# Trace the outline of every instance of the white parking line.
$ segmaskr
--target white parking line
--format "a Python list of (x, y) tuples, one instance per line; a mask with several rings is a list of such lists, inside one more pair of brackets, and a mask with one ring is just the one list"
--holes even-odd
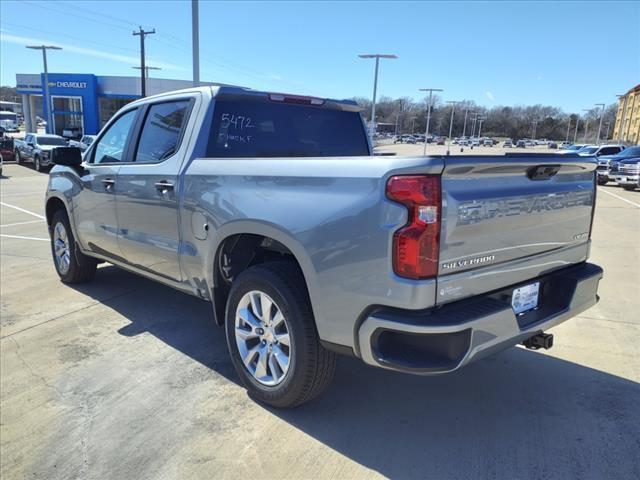
[(599, 191), (603, 192), (616, 198), (634, 206), (637, 208), (640, 208), (640, 204), (635, 203), (618, 195), (608, 191), (604, 189), (600, 189)]
[(12, 235), (0, 234), (0, 237), (3, 237), (17, 239), (22, 239), (29, 240), (42, 241), (49, 242), (50, 240), (45, 238), (29, 237)]
[(21, 222), (0, 225), (0, 227), (10, 227), (22, 225), (37, 223), (40, 223), (44, 221), (42, 219), (38, 219), (40, 220), (37, 220)]
[(41, 219), (45, 219), (46, 217), (41, 215), (22, 208), (14, 205), (8, 204), (4, 202), (0, 202), (0, 205), (15, 209), (36, 217)]

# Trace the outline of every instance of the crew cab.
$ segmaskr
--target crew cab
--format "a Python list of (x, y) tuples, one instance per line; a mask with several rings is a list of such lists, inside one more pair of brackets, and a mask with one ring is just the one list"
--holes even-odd
[(621, 160), (618, 165), (618, 169), (615, 175), (615, 179), (617, 184), (627, 190), (634, 190), (640, 187), (640, 157)]
[(67, 140), (60, 136), (48, 134), (36, 134), (30, 133), (26, 135), (24, 140), (15, 140), (15, 159), (18, 164), (26, 162), (33, 162), (35, 169), (40, 172), (51, 165), (50, 157), (52, 150), (58, 147), (64, 147), (68, 145)]
[(640, 159), (640, 146), (635, 146), (633, 147), (629, 147), (614, 155), (603, 155), (597, 158), (597, 175), (598, 184), (604, 185), (610, 181), (615, 181), (620, 162), (624, 160)]
[(228, 86), (194, 88), (140, 99), (123, 107), (107, 124), (83, 156), (75, 147), (55, 149), (45, 202), (54, 267), (64, 283), (94, 280), (98, 262), (108, 262), (212, 303), (213, 322), (224, 327), (231, 360), (240, 379), (256, 399), (277, 407), (297, 406), (324, 391), (333, 376), (337, 354), (352, 355), (373, 366), (416, 374), (443, 374), (521, 342), (530, 348), (550, 348), (553, 336), (544, 332), (594, 305), (602, 268), (588, 262), (595, 197), (595, 159), (586, 157), (519, 153), (490, 156), (373, 156), (359, 107), (353, 102), (263, 92)]

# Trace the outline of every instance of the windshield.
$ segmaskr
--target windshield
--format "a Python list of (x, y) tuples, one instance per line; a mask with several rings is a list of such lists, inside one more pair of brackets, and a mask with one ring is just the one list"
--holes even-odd
[(216, 101), (213, 125), (208, 148), (208, 156), (217, 157), (301, 157), (324, 156), (369, 156), (368, 143), (362, 120), (358, 112), (344, 111), (314, 106), (244, 100), (221, 100)]
[(62, 138), (58, 137), (38, 137), (37, 141), (38, 145), (59, 146), (66, 146), (67, 144), (66, 140)]
[(588, 154), (592, 154), (596, 152), (597, 151), (599, 147), (588, 147), (580, 150), (580, 153)]
[(17, 120), (17, 116), (15, 113), (11, 112), (0, 112), (0, 120), (8, 120), (15, 121)]
[(615, 156), (617, 158), (626, 158), (639, 156), (640, 158), (640, 146), (635, 146), (637, 147), (631, 147), (624, 150), (620, 153)]

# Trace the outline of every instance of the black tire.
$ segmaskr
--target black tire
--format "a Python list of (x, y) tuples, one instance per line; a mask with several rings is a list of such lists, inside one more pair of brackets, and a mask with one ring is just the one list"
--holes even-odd
[(16, 150), (15, 155), (16, 164), (20, 165), (22, 162), (21, 156), (19, 152), (19, 151)]
[(39, 172), (41, 172), (43, 171), (40, 159), (41, 158), (37, 155), (35, 155), (34, 158), (34, 169)]
[[(54, 213), (50, 227), (51, 248), (54, 265), (59, 276), (64, 283), (81, 283), (91, 281), (95, 276), (97, 265), (97, 261), (81, 253), (76, 244), (66, 211), (61, 209)], [(54, 242), (54, 233), (58, 224), (63, 226), (67, 235), (69, 252), (68, 267), (65, 271), (58, 262)]]
[[(275, 407), (284, 408), (295, 407), (312, 399), (324, 391), (330, 383), (334, 375), (336, 360), (336, 354), (325, 349), (320, 344), (304, 278), (298, 266), (292, 262), (272, 262), (254, 266), (242, 272), (232, 284), (226, 308), (225, 328), (228, 348), (235, 369), (243, 384), (255, 399)], [(245, 294), (255, 290), (266, 293), (275, 302), (287, 321), (291, 345), (289, 368), (281, 382), (274, 386), (265, 386), (252, 375), (242, 361), (235, 338), (235, 320), (237, 306)]]
[(609, 181), (605, 179), (601, 179), (599, 177), (597, 181), (598, 185), (606, 185), (608, 182)]
[(627, 190), (628, 191), (632, 191), (636, 189), (637, 187), (634, 185), (623, 185), (623, 189)]

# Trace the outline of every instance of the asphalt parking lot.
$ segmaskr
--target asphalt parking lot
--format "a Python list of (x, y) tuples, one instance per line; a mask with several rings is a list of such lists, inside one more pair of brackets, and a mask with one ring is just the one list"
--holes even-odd
[(227, 355), (223, 332), (212, 324), (209, 304), (108, 265), (101, 265), (93, 283), (68, 287), (59, 281), (51, 262), (43, 202), (47, 176), (27, 167), (5, 164), (0, 186), (1, 319), (0, 342), (0, 476), (4, 479), (123, 479), (253, 478), (282, 479), (321, 478), (420, 478), (640, 479), (640, 191), (628, 192), (613, 185), (599, 188), (591, 260), (605, 268), (598, 306), (554, 329), (555, 347), (543, 353), (516, 347), (448, 376), (416, 377), (369, 368), (356, 359), (340, 358), (335, 381), (325, 395), (297, 409), (280, 412), (253, 402), (239, 384)]

